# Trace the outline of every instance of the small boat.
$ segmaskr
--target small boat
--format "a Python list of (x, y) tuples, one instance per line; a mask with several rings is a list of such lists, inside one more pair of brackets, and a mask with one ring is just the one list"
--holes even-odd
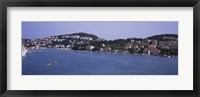
[(51, 66), (51, 64), (48, 64), (48, 66)]
[(57, 63), (57, 61), (54, 61), (54, 63)]

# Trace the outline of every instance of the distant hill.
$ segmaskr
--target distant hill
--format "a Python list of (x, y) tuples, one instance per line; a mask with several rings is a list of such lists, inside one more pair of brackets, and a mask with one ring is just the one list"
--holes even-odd
[(95, 35), (82, 32), (78, 32), (78, 33), (67, 34), (70, 35), (79, 35), (81, 37), (90, 37), (94, 39), (95, 40), (99, 38)]
[(150, 37), (147, 37), (147, 39), (151, 39), (160, 40), (168, 40), (177, 39), (178, 37), (178, 35), (176, 34), (163, 34), (159, 35), (155, 35)]

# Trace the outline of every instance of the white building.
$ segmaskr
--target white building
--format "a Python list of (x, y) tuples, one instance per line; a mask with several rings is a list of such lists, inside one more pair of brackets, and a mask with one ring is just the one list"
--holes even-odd
[(94, 48), (94, 46), (90, 45), (88, 45), (84, 48), (87, 50), (93, 50)]

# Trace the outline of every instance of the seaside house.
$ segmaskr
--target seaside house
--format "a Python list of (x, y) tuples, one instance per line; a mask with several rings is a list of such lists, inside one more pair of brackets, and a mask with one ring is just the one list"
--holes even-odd
[(158, 56), (160, 52), (158, 49), (149, 49), (150, 53), (150, 54)]
[(143, 54), (148, 55), (157, 55), (155, 56), (159, 55), (160, 51), (157, 49), (148, 48), (144, 48), (143, 53)]
[(102, 47), (105, 47), (105, 44), (102, 44)]
[(104, 51), (111, 51), (111, 47), (106, 47), (105, 46)]
[(62, 45), (55, 45), (56, 48), (64, 48), (66, 46)]
[(87, 50), (93, 50), (94, 48), (94, 46), (90, 45), (88, 45), (84, 48)]
[(35, 49), (39, 49), (40, 47), (39, 43), (38, 45), (37, 43), (35, 46)]
[(144, 48), (143, 53), (143, 54), (148, 55), (150, 55), (150, 50), (149, 52), (148, 48)]
[(102, 48), (100, 48), (100, 52), (101, 52), (105, 49)]

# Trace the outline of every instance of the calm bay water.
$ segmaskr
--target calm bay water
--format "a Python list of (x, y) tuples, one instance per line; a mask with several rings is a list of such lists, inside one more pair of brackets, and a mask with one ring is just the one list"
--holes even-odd
[(22, 57), (22, 74), (25, 75), (177, 75), (178, 73), (178, 58), (176, 57), (171, 58), (156, 56), (131, 55), (116, 54), (112, 54), (84, 52), (70, 51), (51, 49), (46, 49), (42, 50), (39, 50), (28, 53), (27, 54), (27, 55)]

